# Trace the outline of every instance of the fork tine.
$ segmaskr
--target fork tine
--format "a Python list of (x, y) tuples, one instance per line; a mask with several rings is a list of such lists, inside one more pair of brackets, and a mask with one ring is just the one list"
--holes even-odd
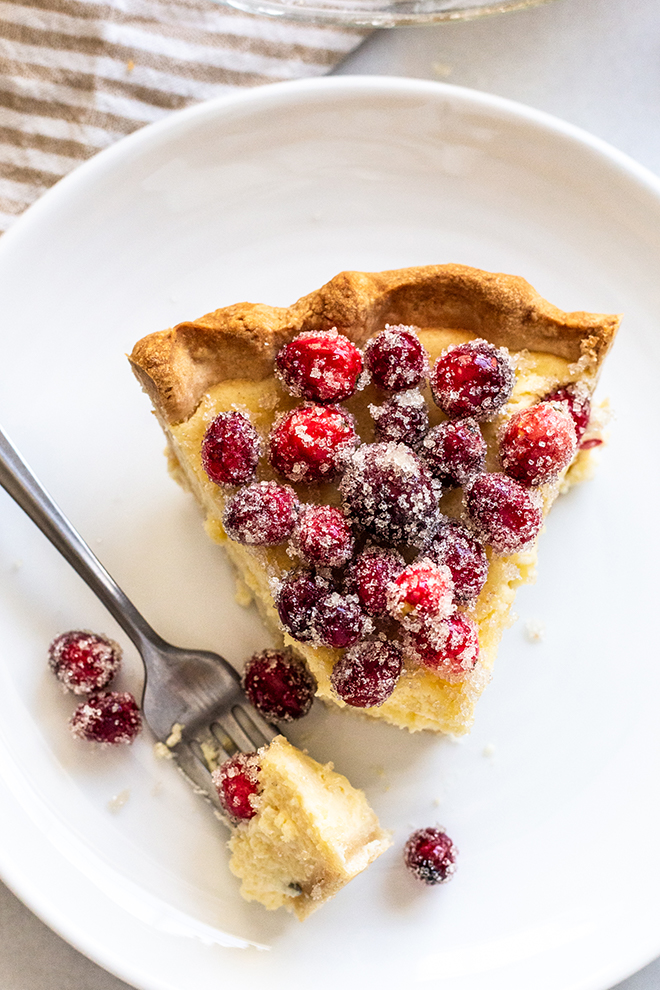
[(216, 807), (221, 809), (220, 802), (208, 768), (196, 755), (187, 743), (181, 741), (175, 749), (175, 762), (179, 769), (193, 786), (196, 791), (211, 801)]
[(250, 752), (255, 750), (265, 743), (260, 740), (255, 746), (255, 741), (245, 730), (234, 713), (236, 709), (229, 711), (224, 711), (218, 716), (214, 720), (224, 733), (226, 733), (239, 749), (245, 752)]
[(253, 743), (255, 749), (271, 743), (276, 736), (280, 734), (280, 730), (266, 720), (255, 708), (237, 704), (232, 707), (232, 713)]

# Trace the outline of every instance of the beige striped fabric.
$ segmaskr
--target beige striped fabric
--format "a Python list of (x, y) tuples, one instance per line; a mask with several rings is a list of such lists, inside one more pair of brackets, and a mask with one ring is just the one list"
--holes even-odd
[(362, 41), (363, 34), (355, 30), (315, 26), (245, 14), (209, 0), (0, 0), (0, 231), (7, 229), (30, 203), (76, 165), (123, 136), (175, 109), (244, 87), (326, 73)]

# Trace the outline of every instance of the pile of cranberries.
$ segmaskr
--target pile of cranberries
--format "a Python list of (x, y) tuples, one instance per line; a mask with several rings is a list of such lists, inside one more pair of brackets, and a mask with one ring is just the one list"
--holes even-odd
[[(337, 329), (301, 333), (279, 351), (274, 367), (281, 386), (300, 403), (277, 417), (267, 438), (261, 439), (244, 412), (222, 412), (208, 427), (202, 445), (202, 462), (210, 480), (228, 489), (223, 523), (230, 538), (256, 547), (286, 544), (297, 563), (279, 583), (274, 601), (282, 624), (293, 639), (342, 651), (331, 678), (336, 696), (355, 708), (380, 705), (390, 696), (407, 662), (423, 666), (449, 681), (459, 681), (479, 662), (477, 627), (468, 612), (488, 579), (488, 551), (507, 555), (523, 549), (536, 538), (543, 522), (538, 487), (554, 481), (572, 459), (589, 420), (589, 399), (569, 385), (507, 419), (499, 432), (500, 469), (488, 473), (482, 425), (500, 415), (511, 398), (516, 376), (507, 350), (480, 339), (448, 347), (432, 365), (413, 327), (389, 325), (369, 340), (363, 352)], [(374, 443), (361, 443), (352, 414), (342, 405), (369, 381), (382, 398), (368, 406), (374, 422)], [(461, 488), (464, 521), (444, 516), (438, 504), (443, 492)], [(333, 482), (341, 499), (337, 505), (301, 503), (320, 483)], [(446, 418), (429, 429), (429, 409), (422, 390), (428, 382), (433, 400)], [(279, 660), (260, 663), (274, 684)], [(268, 461), (267, 480), (258, 480), (259, 462), (264, 454)], [(285, 718), (275, 703), (270, 718)]]

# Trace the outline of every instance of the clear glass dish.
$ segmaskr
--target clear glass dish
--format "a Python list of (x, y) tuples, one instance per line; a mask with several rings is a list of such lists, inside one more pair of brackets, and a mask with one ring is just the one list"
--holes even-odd
[(483, 16), (535, 6), (549, 0), (223, 0), (231, 6), (250, 13), (283, 17), (300, 21), (360, 27), (389, 27), (472, 19)]

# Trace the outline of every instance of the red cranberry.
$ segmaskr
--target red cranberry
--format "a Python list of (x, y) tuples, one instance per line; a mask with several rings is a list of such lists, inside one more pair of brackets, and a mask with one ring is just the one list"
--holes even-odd
[(413, 328), (401, 325), (388, 327), (370, 340), (365, 347), (365, 363), (374, 384), (382, 389), (390, 391), (400, 391), (417, 386), (426, 378), (428, 371), (428, 358)]
[(340, 567), (352, 557), (354, 546), (353, 536), (343, 513), (337, 508), (326, 505), (307, 505), (302, 508), (299, 518), (295, 539), (297, 548), (301, 555), (308, 563), (324, 567)]
[(413, 615), (418, 622), (420, 616), (443, 617), (449, 615), (453, 607), (453, 583), (449, 568), (435, 563), (428, 557), (424, 557), (407, 566), (390, 586), (387, 593), (388, 609), (393, 616), (403, 621)]
[(507, 474), (526, 485), (537, 486), (549, 481), (569, 464), (576, 451), (576, 437), (574, 423), (565, 404), (556, 404), (549, 402), (542, 402), (522, 410), (508, 421), (501, 438), (500, 447), (503, 466)]
[(558, 390), (546, 396), (543, 401), (556, 402), (565, 402), (574, 423), (577, 442), (579, 443), (588, 425), (591, 412), (591, 402), (588, 392), (575, 384)]
[(349, 649), (335, 665), (331, 677), (331, 683), (338, 696), (350, 706), (364, 708), (379, 706), (391, 695), (402, 672), (402, 655), (398, 646), (391, 642), (374, 641), (361, 643)]
[(269, 458), (274, 468), (290, 481), (311, 483), (331, 480), (340, 472), (344, 458), (359, 442), (350, 414), (340, 408), (315, 405), (304, 405), (294, 409), (277, 421), (269, 436)]
[(410, 389), (404, 392), (399, 392), (379, 406), (370, 404), (369, 409), (375, 422), (374, 431), (377, 442), (403, 442), (412, 447), (417, 446), (423, 439), (428, 430), (429, 420), (427, 405), (421, 393), (415, 389)]
[(484, 340), (475, 340), (450, 347), (439, 357), (431, 373), (430, 383), (435, 402), (450, 418), (471, 417), (479, 421), (491, 419), (510, 398), (515, 381), (514, 370), (507, 353)]
[(427, 470), (413, 452), (403, 444), (379, 443), (361, 446), (349, 460), (340, 487), (344, 503), (354, 524), (370, 533), (377, 541), (389, 546), (401, 544), (421, 547), (432, 538), (440, 523), (440, 513), (432, 480)]
[(266, 546), (277, 545), (287, 540), (294, 530), (299, 504), (295, 492), (289, 486), (282, 486), (274, 482), (260, 482), (241, 488), (227, 503), (223, 518), (224, 528), (231, 539), (244, 544)]
[(438, 479), (444, 487), (449, 488), (463, 485), (475, 474), (484, 470), (486, 454), (486, 443), (476, 421), (472, 419), (448, 420), (435, 427), (426, 435), (419, 450), (432, 475)]
[(387, 611), (387, 587), (401, 572), (405, 565), (403, 557), (395, 551), (374, 547), (366, 550), (357, 557), (347, 577), (348, 586), (356, 593), (363, 609), (369, 616), (381, 616)]
[(462, 680), (468, 672), (474, 668), (479, 658), (479, 648), (478, 633), (475, 622), (464, 613), (457, 611), (441, 621), (436, 621), (418, 630), (412, 630), (406, 634), (406, 652), (410, 659), (431, 669), (444, 679), (454, 683)]
[(456, 867), (457, 850), (452, 841), (442, 829), (430, 827), (415, 831), (407, 841), (404, 852), (404, 859), (407, 867), (417, 878), (429, 886), (444, 883), (451, 879)]
[(297, 570), (289, 573), (282, 582), (276, 596), (275, 603), (281, 623), (292, 637), (299, 642), (311, 641), (314, 637), (314, 622), (319, 601), (329, 592), (328, 584), (319, 577), (306, 570)]
[(108, 685), (120, 667), (122, 652), (118, 644), (105, 636), (85, 631), (70, 631), (57, 636), (49, 646), (49, 666), (61, 682), (71, 691), (76, 694), (86, 694), (103, 689)]
[(351, 597), (342, 595), (336, 591), (332, 591), (323, 596), (318, 603), (313, 621), (315, 635), (317, 640), (324, 645), (337, 649), (342, 649), (352, 645), (360, 639), (365, 629), (365, 617), (357, 601)]
[(300, 334), (280, 350), (275, 361), (276, 372), (290, 393), (315, 402), (338, 402), (351, 396), (355, 391), (363, 368), (362, 355), (356, 346), (346, 337), (339, 334), (336, 329), (324, 332), (306, 332)]
[(470, 603), (478, 596), (486, 582), (488, 575), (489, 564), (487, 555), (483, 546), (458, 519), (447, 519), (425, 552), (430, 557), (438, 563), (446, 565), (451, 572), (454, 585), (454, 602), (465, 605)]
[(306, 715), (311, 707), (316, 687), (316, 681), (302, 662), (294, 658), (289, 652), (266, 650), (253, 656), (246, 665), (242, 679), (242, 685), (251, 703), (268, 720), (290, 721), (298, 719)]
[(257, 815), (256, 800), (259, 791), (258, 777), (260, 768), (256, 753), (247, 754), (241, 753), (224, 762), (220, 767), (213, 771), (212, 778), (222, 805), (226, 812), (233, 821), (246, 821)]
[(500, 473), (485, 473), (477, 476), (466, 492), (466, 505), (469, 516), (479, 535), (498, 553), (509, 554), (521, 550), (533, 541), (540, 531), (543, 520), (542, 509), (528, 490), (512, 478)]
[(137, 704), (133, 695), (127, 692), (100, 692), (91, 696), (76, 709), (68, 723), (75, 737), (89, 741), (110, 744), (131, 744), (141, 729), (141, 715)]
[(210, 480), (219, 485), (236, 485), (248, 483), (254, 478), (259, 458), (261, 444), (258, 434), (247, 417), (240, 412), (231, 411), (220, 413), (207, 428), (202, 442), (201, 453), (203, 467)]

